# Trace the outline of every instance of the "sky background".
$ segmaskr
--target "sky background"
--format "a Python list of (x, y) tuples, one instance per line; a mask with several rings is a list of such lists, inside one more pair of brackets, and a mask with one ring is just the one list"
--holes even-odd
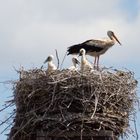
[[(122, 47), (117, 44), (112, 47), (105, 55), (101, 56), (100, 63), (103, 66), (109, 67), (113, 66), (115, 68), (119, 69), (123, 69), (127, 68), (135, 73), (135, 77), (140, 83), (140, 13), (140, 0), (0, 0), (0, 69), (0, 110), (5, 101), (11, 99), (12, 93), (12, 86), (9, 84), (3, 84), (4, 81), (14, 80), (18, 80), (18, 75), (14, 69), (14, 68), (19, 69), (22, 65), (26, 69), (40, 67), (47, 56), (51, 54), (55, 55), (55, 49), (57, 49), (59, 56), (60, 61), (62, 61), (68, 47), (75, 44), (94, 38), (98, 38), (107, 37), (106, 32), (111, 29), (116, 35), (119, 39), (122, 44)], [(63, 68), (69, 67), (71, 64), (71, 56), (67, 56), (63, 64)], [(8, 116), (11, 111), (10, 109), (0, 113), (0, 120), (2, 120)], [(137, 116), (137, 128), (140, 134), (140, 114), (138, 111)], [(5, 133), (0, 134), (0, 140), (6, 140)], [(0, 131), (4, 130), (4, 126), (0, 126)], [(130, 140), (135, 139), (131, 134), (130, 136)], [(137, 92), (139, 96), (139, 84), (138, 86)], [(92, 62), (93, 58), (89, 57)], [(57, 63), (55, 58), (55, 63)]]

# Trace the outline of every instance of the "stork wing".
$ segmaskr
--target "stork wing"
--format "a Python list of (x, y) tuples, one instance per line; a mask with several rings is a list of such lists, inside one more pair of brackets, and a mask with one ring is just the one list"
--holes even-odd
[(105, 45), (104, 41), (100, 40), (95, 40), (91, 39), (93, 40), (88, 40), (82, 43), (84, 45), (82, 46), (86, 46), (85, 47), (86, 52), (97, 52), (101, 51), (104, 47)]
[(73, 54), (78, 54), (81, 48), (82, 48), (81, 45), (82, 44), (78, 44), (68, 47), (67, 52), (69, 53), (66, 55)]
[(69, 47), (67, 51), (68, 51), (68, 55), (71, 54), (78, 54), (81, 48), (83, 48), (87, 51), (85, 52), (98, 52), (102, 50), (104, 46), (104, 41), (100, 40), (95, 40), (91, 39), (93, 40), (88, 40), (80, 44), (77, 44)]

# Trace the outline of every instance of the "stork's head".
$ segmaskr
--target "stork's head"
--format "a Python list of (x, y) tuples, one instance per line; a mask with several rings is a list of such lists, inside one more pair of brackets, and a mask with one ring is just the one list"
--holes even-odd
[(52, 61), (54, 57), (52, 56), (54, 55), (49, 55), (45, 61), (44, 62), (44, 63)]
[(86, 52), (85, 49), (81, 48), (83, 49), (80, 49), (79, 54), (79, 56), (84, 55), (85, 55)]
[(113, 31), (108, 31), (107, 34), (110, 38), (111, 40), (115, 40), (116, 41), (121, 45), (120, 41), (118, 40)]

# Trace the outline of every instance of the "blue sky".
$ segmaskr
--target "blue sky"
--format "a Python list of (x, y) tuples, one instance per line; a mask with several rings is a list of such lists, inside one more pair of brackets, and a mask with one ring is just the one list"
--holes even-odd
[(130, 0), (123, 0), (121, 1), (120, 1), (119, 5), (122, 10), (127, 13), (129, 13), (126, 15), (130, 18), (128, 19), (132, 19), (132, 20), (136, 18), (137, 18), (137, 17), (139, 13), (139, 0), (132, 0), (134, 1)]
[[(126, 68), (131, 70), (135, 72), (135, 76), (140, 82), (140, 70), (139, 72), (140, 64), (140, 54), (139, 56), (140, 49), (140, 45), (139, 40), (140, 32), (139, 28), (140, 24), (140, 0), (103, 0), (105, 1), (97, 0), (68, 0), (70, 1), (62, 0), (58, 1), (54, 0), (0, 0), (0, 62), (1, 66), (0, 71), (0, 82), (10, 80), (17, 80), (18, 76), (13, 67), (18, 68), (23, 65), (25, 69), (40, 67), (48, 55), (51, 54), (55, 55), (55, 50), (57, 48), (61, 61), (68, 47), (76, 43), (79, 43), (92, 38), (99, 38), (106, 37), (106, 32), (109, 30), (113, 30), (123, 45), (121, 47), (117, 44), (112, 47), (106, 54), (102, 56), (100, 61), (101, 65), (109, 67), (112, 66), (115, 68), (122, 69)], [(2, 105), (12, 94), (11, 86), (0, 83), (0, 108), (2, 108)], [(71, 66), (71, 56), (66, 58), (66, 59), (63, 65), (64, 68)], [(7, 117), (10, 112), (9, 110), (3, 113), (0, 113), (0, 119)], [(0, 139), (5, 140), (6, 138), (5, 134), (0, 134)], [(140, 134), (140, 119), (137, 119), (137, 124)], [(92, 62), (93, 58), (89, 57)], [(0, 131), (4, 128), (0, 127)], [(139, 85), (138, 87), (138, 94), (139, 92)], [(139, 112), (137, 115), (140, 116)]]

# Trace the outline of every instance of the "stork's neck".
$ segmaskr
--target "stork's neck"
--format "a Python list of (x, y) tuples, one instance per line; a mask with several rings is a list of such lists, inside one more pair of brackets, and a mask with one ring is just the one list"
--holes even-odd
[(116, 41), (113, 37), (109, 37), (109, 38), (105, 40), (107, 48), (108, 47), (110, 47), (114, 45)]
[(81, 58), (81, 62), (86, 61), (86, 57), (85, 54), (82, 54)]
[(53, 64), (53, 62), (52, 61), (48, 61), (48, 66), (52, 66)]
[(76, 63), (74, 62), (73, 61), (73, 66), (76, 67)]

